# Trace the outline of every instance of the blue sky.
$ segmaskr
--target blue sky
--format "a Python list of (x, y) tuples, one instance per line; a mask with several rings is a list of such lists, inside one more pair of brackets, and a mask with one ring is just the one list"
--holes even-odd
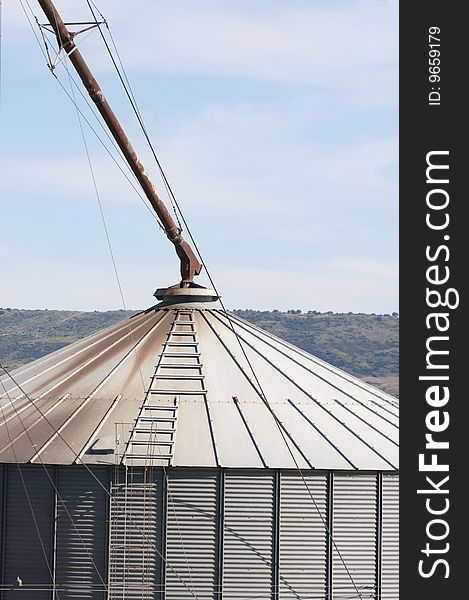
[[(100, 0), (96, 3), (108, 20), (152, 140), (210, 270), (228, 308), (287, 309), (380, 312), (398, 311), (398, 221), (397, 162), (398, 91), (397, 2), (393, 0), (171, 0), (139, 0), (130, 4), (121, 0)], [(2, 284), (0, 306), (89, 310), (122, 308), (74, 107), (50, 74), (18, 1), (3, 2), (2, 88), (0, 134), (0, 199)], [(85, 131), (127, 308), (150, 306), (154, 289), (178, 281), (176, 254), (143, 204), (85, 124)], [(165, 201), (159, 176), (96, 30), (80, 43), (82, 51)], [(90, 20), (85, 0), (56, 1), (65, 21)], [(58, 78), (68, 87), (67, 75), (62, 64), (57, 70)], [(29, 1), (42, 21), (39, 5)]]

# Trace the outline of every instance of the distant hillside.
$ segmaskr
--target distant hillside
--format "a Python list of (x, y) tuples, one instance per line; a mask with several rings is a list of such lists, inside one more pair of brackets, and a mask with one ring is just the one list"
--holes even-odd
[[(371, 314), (302, 312), (235, 310), (234, 314), (339, 367), (393, 394), (398, 396), (398, 362), (399, 358), (398, 339), (399, 320), (397, 316)], [(5, 308), (0, 310), (0, 361), (10, 368), (15, 368), (38, 358), (135, 313), (128, 311), (84, 312), (48, 310), (26, 310)]]

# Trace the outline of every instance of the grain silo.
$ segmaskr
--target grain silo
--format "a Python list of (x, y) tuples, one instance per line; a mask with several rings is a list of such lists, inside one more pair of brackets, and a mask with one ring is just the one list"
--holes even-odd
[[(163, 223), (181, 261), (182, 284), (157, 291), (158, 305), (0, 378), (0, 598), (121, 600), (246, 599), (338, 600), (348, 598), (398, 599), (398, 407), (395, 399), (303, 351), (218, 308), (217, 293), (192, 283), (201, 266), (171, 220), (127, 141), (122, 147), (134, 161), (134, 172)], [(114, 135), (112, 113), (84, 69), (80, 53), (49, 0), (39, 0), (53, 28)]]
[(282, 598), (397, 598), (397, 411), (396, 400), (299, 349), (219, 309), (198, 289), (165, 300), (159, 305), (45, 357), (2, 378), (2, 418), (0, 428), (3, 493), (2, 556), (4, 589), (21, 577), (23, 596), (36, 599), (51, 598), (51, 588), (62, 598)]

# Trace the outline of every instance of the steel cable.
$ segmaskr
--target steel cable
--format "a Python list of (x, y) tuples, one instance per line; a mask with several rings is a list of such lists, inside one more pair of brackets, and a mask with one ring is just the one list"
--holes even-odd
[[(80, 113), (76, 107), (77, 118), (86, 155), (87, 161), (96, 198), (109, 251), (118, 288), (124, 311), (128, 310), (115, 258), (103, 207), (100, 196), (88, 146), (80, 117)], [(137, 351), (133, 350), (138, 369), (142, 386), (143, 393), (145, 393), (145, 386), (140, 362)], [(75, 98), (67, 63), (64, 63), (69, 79), (71, 91), (75, 107), (76, 105)], [(135, 341), (131, 323), (129, 319), (128, 327), (131, 337), (133, 346), (135, 350)]]
[[(257, 376), (248, 357), (244, 347), (234, 327), (230, 316), (223, 303), (213, 280), (200, 252), (193, 236), (173, 191), (167, 179), (147, 131), (145, 125), (136, 105), (132, 99), (133, 95), (128, 90), (125, 82), (113, 57), (107, 42), (98, 26), (113, 63), (131, 104), (135, 114), (151, 150), (173, 202), (177, 208), (191, 240), (213, 288), (219, 298), (219, 301), (223, 311), (226, 315), (243, 354), (255, 379), (265, 403), (271, 413), (284, 441), (311, 499), (315, 506), (323, 522), (327, 532), (353, 585), (360, 599), (362, 598), (357, 586), (345, 562), (321, 513), (309, 488), (297, 461), (285, 437), (285, 434), (278, 421), (278, 417), (276, 416), (267, 399)], [(91, 12), (97, 24), (97, 19), (90, 5), (90, 0), (86, 0), (90, 8)]]
[[(17, 460), (16, 452), (12, 444), (12, 450), (15, 462), (18, 468), (19, 474), (33, 521), (36, 532), (47, 567), (51, 582), (54, 582), (54, 576), (44, 544), (37, 520), (34, 511), (32, 502), (24, 478), (21, 468)], [(10, 432), (7, 424), (5, 422), (5, 426), (9, 440), (11, 440)], [(0, 403), (0, 408), (2, 415), (3, 420), (4, 418), (4, 412), (2, 403)], [(0, 380), (2, 386), (6, 392), (3, 382)], [(58, 593), (56, 598), (59, 598)]]
[[(348, 568), (339, 550), (327, 525), (322, 516), (295, 457), (285, 437), (285, 435), (272, 408), (266, 397), (262, 387), (249, 359), (245, 349), (232, 322), (231, 317), (227, 311), (220, 297), (219, 299), (220, 303), (243, 354), (258, 386), (264, 402), (268, 408), (281, 434), (285, 444), (299, 473), (311, 499), (324, 523), (325, 528), (356, 591), (359, 598), (363, 598), (362, 597)], [(217, 295), (219, 296), (217, 289), (205, 263), (176, 198), (163, 170), (160, 162), (149, 137), (147, 131), (137, 107), (133, 99), (133, 95), (127, 89), (127, 85), (123, 78), (107, 43), (98, 24), (100, 31), (120, 79), (128, 96), (138, 121), (146, 138), (164, 181), (167, 190), (173, 205), (174, 210), (177, 209), (201, 262), (205, 269), (211, 284)], [(88, 5), (97, 23), (97, 20), (89, 1), (87, 0)]]
[[(19, 383), (6, 367), (0, 363), (0, 368), (22, 393), (24, 397), (28, 400), (34, 409), (38, 411), (54, 432), (58, 436), (71, 452), (76, 460), (83, 466), (114, 503), (121, 513), (126, 514), (117, 500), (112, 497), (111, 493), (101, 481), (96, 477), (94, 473), (54, 425), (41, 410), (37, 405), (23, 389)], [(149, 537), (145, 534), (134, 520), (129, 517), (129, 521), (136, 529), (164, 562), (167, 567), (174, 573), (177, 578), (191, 595), (197, 600), (199, 599), (180, 576), (175, 568), (166, 559)]]
[[(42, 466), (53, 488), (57, 499), (58, 499), (67, 515), (73, 528), (79, 539), (103, 586), (107, 591), (107, 586), (88, 548), (81, 535), (61, 495), (55, 482), (51, 476), (47, 467), (41, 456), (40, 458), (41, 466)], [(5, 393), (14, 411), (21, 426), (26, 434), (33, 451), (35, 451), (36, 447), (27, 429), (21, 416), (16, 410), (14, 403), (4, 385), (2, 380), (1, 382)], [(10, 442), (15, 461), (20, 469), (14, 446), (14, 442), (12, 442), (9, 432), (3, 409), (1, 406), (3, 420)]]
[(112, 63), (114, 67), (136, 117), (155, 160), (164, 184), (176, 218), (180, 230), (183, 231), (178, 212), (182, 215), (168, 180), (152, 143), (139, 109), (119, 53), (107, 21), (99, 10), (98, 10), (108, 31), (120, 65), (122, 70), (122, 74), (103, 33), (97, 18), (91, 5), (92, 4), (97, 8), (95, 2), (91, 3), (90, 0), (86, 0), (91, 13), (95, 21)]
[[(156, 214), (148, 203), (146, 198), (140, 192), (119, 163), (83, 112), (74, 101), (72, 97), (63, 84), (57, 76), (54, 70), (50, 69), (48, 56), (43, 47), (37, 35), (31, 20), (25, 8), (22, 0), (18, 0), (27, 20), (41, 52), (51, 73), (65, 94), (79, 112), (81, 116), (123, 175), (137, 195), (141, 200), (151, 215), (157, 222), (161, 230), (165, 230), (164, 229)], [(126, 168), (135, 179), (135, 177), (128, 164), (123, 158), (120, 150), (97, 116), (95, 111), (84, 95), (81, 89), (72, 76), (72, 80), (75, 86), (79, 91), (86, 104), (114, 147)], [(28, 7), (31, 14), (34, 19), (34, 14), (28, 0), (24, 0)]]

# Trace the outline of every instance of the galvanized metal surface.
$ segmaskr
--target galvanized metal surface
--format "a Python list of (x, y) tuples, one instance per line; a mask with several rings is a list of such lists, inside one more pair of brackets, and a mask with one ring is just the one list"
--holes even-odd
[(58, 596), (60, 600), (84, 599), (97, 600), (105, 600), (107, 583), (107, 538), (108, 498), (105, 491), (109, 486), (107, 472), (102, 470), (95, 472), (98, 482), (87, 471), (74, 469), (70, 467), (59, 467), (56, 473), (57, 496), (56, 501), (56, 527), (54, 583), (60, 591)]
[[(54, 570), (54, 496), (50, 481), (43, 470), (31, 467), (19, 469), (15, 467), (8, 469), (5, 479), (5, 506), (3, 524), (3, 544), (2, 583), (11, 589), (4, 590), (2, 600), (8, 600), (18, 597), (18, 592), (15, 588), (18, 576), (22, 581), (21, 596), (27, 600), (51, 600), (51, 582)], [(49, 475), (54, 476), (50, 469)]]
[[(356, 585), (362, 598), (397, 599), (398, 560), (397, 479), (396, 474), (383, 474), (383, 519), (377, 522), (377, 491), (382, 474), (308, 473), (303, 478), (299, 473), (272, 471), (234, 471), (218, 469), (167, 469), (166, 474), (160, 468), (93, 468), (98, 482), (82, 467), (58, 467), (26, 466), (4, 465), (5, 510), (0, 523), (0, 533), (4, 570), (0, 579), (0, 598), (17, 598), (16, 576), (23, 578), (22, 597), (48, 600), (79, 598), (103, 599), (102, 575), (110, 599), (137, 599), (179, 600), (190, 598), (217, 600), (221, 598), (277, 598), (281, 600), (341, 600), (345, 597), (357, 598)], [(111, 491), (110, 513), (107, 518), (109, 499), (101, 484)], [(377, 584), (380, 569), (383, 575), (381, 594)], [(73, 526), (61, 504), (63, 500), (72, 518)], [(20, 472), (32, 503), (28, 503)], [(378, 539), (382, 539), (382, 552), (378, 550)], [(376, 562), (382, 556), (381, 569)], [(35, 526), (37, 522), (42, 546)]]
[(200, 302), (213, 302), (218, 301), (219, 297), (214, 289), (204, 287), (193, 284), (189, 288), (178, 285), (174, 285), (166, 288), (157, 288), (153, 295), (164, 304), (184, 303), (191, 302), (195, 303)]
[[(284, 468), (394, 471), (398, 465), (398, 404), (397, 400), (279, 339), (235, 317), (229, 317), (220, 311), (193, 304), (178, 304), (171, 307), (151, 309), (13, 372), (21, 390), (5, 375), (1, 379), (8, 392), (0, 395), (7, 426), (0, 420), (0, 462), (24, 462), (57, 464), (125, 462), (136, 465), (137, 461), (185, 467)], [(177, 410), (169, 411), (169, 405), (177, 406)], [(105, 439), (106, 447), (96, 442)]]
[(333, 571), (332, 585), (334, 595), (340, 598), (357, 597), (359, 592), (362, 598), (376, 598), (377, 520), (377, 479), (375, 474), (346, 475), (338, 474), (333, 477), (333, 525), (332, 532), (334, 541), (332, 551), (333, 563), (332, 567)]
[(280, 516), (280, 553), (279, 596), (280, 600), (296, 600), (300, 598), (327, 598), (326, 575), (327, 569), (327, 474), (305, 474), (304, 479), (298, 474), (289, 473), (281, 476)]
[(274, 480), (272, 474), (244, 473), (234, 473), (227, 471), (225, 478), (224, 535), (223, 580), (223, 597), (236, 599), (241, 598), (252, 599), (271, 594), (273, 586), (274, 498)]
[(201, 600), (212, 600), (218, 583), (218, 472), (189, 471), (174, 471), (168, 482), (166, 518), (166, 558), (171, 568), (166, 568), (166, 593), (168, 598), (189, 599), (196, 597)]
[(384, 475), (382, 485), (382, 517), (383, 521), (382, 526), (382, 600), (399, 600), (399, 489), (399, 479), (397, 475)]

